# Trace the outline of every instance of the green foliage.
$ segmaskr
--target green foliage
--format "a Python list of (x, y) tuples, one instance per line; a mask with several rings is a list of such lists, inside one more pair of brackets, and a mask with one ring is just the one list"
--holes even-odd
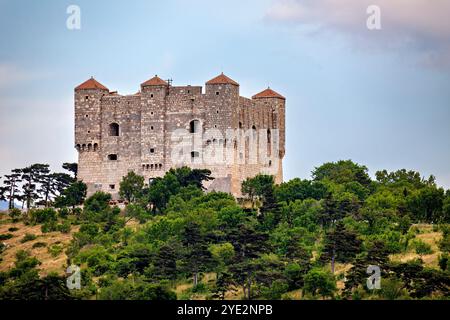
[(422, 255), (432, 254), (433, 252), (431, 247), (432, 246), (418, 239), (416, 239), (412, 241), (411, 245), (414, 249), (417, 254)]
[(11, 208), (13, 209), (9, 209), (8, 214), (9, 212), (9, 215), (12, 219), (14, 222), (18, 221), (18, 220), (22, 215), (22, 211), (20, 209), (16, 208)]
[(34, 243), (32, 247), (33, 249), (38, 248), (42, 248), (47, 246), (48, 245), (44, 242), (37, 242), (35, 243)]
[(220, 265), (226, 265), (231, 262), (235, 254), (234, 248), (232, 244), (227, 242), (225, 243), (217, 244), (213, 244), (207, 249), (210, 251), (211, 255), (216, 262)]
[(404, 287), (404, 283), (400, 280), (395, 278), (382, 278), (381, 281), (380, 287), (381, 289), (379, 293), (380, 298), (388, 300), (404, 300), (408, 298), (409, 298), (409, 296), (407, 291)]
[(282, 295), (288, 291), (289, 287), (288, 283), (285, 280), (279, 279), (274, 280), (270, 286), (271, 287), (263, 287), (261, 291), (261, 296), (264, 298), (271, 300), (277, 300), (281, 299)]
[(136, 201), (142, 195), (144, 184), (144, 177), (138, 175), (131, 170), (122, 180), (120, 183), (119, 194), (121, 197), (131, 203)]
[(171, 169), (165, 174), (163, 178), (155, 178), (150, 185), (147, 191), (147, 198), (152, 205), (155, 212), (157, 211), (162, 212), (166, 207), (171, 197), (171, 196), (179, 194), (180, 190), (183, 188), (191, 186), (198, 189), (203, 190), (203, 181), (208, 181), (213, 179), (209, 170), (191, 169), (187, 167), (181, 167), (183, 168)]
[(58, 215), (59, 217), (64, 219), (67, 218), (70, 213), (70, 210), (68, 208), (64, 207), (62, 208), (60, 208), (59, 212), (58, 210)]
[(57, 212), (52, 208), (45, 208), (43, 209), (34, 209), (30, 210), (29, 214), (30, 216), (30, 222), (34, 224), (40, 224), (57, 220)]
[(15, 235), (9, 233), (7, 234), (0, 234), (0, 241), (5, 240), (7, 240), (13, 238), (14, 236)]
[(55, 221), (50, 221), (43, 223), (41, 226), (41, 231), (42, 233), (46, 233), (53, 232), (57, 230), (57, 222)]
[[(58, 213), (48, 210), (30, 210), (29, 222), (42, 224), (41, 231), (70, 232), (71, 224), (80, 226), (69, 245), (49, 245), (47, 249), (54, 257), (60, 256), (65, 247), (69, 262), (82, 266), (82, 289), (65, 296), (55, 281), (51, 281), (62, 297), (89, 299), (175, 299), (176, 295), (171, 290), (190, 280), (193, 286), (178, 296), (184, 298), (205, 298), (223, 299), (237, 293), (245, 299), (282, 299), (289, 296), (287, 292), (303, 289), (303, 298), (400, 299), (444, 298), (448, 296), (448, 252), (450, 245), (450, 229), (447, 224), (450, 192), (445, 193), (436, 186), (433, 176), (425, 181), (417, 172), (402, 170), (391, 173), (381, 171), (377, 173), (377, 181), (371, 181), (364, 166), (348, 161), (325, 164), (315, 169), (312, 180), (294, 179), (276, 186), (272, 176), (260, 175), (246, 180), (242, 186), (243, 193), (252, 203), (252, 208), (247, 207), (248, 201), (238, 202), (230, 194), (218, 192), (204, 193), (202, 183), (211, 179), (209, 171), (180, 168), (171, 170), (145, 187), (143, 178), (131, 173), (124, 177), (121, 186), (122, 195), (129, 203), (122, 213), (118, 207), (110, 207), (110, 194), (99, 192), (84, 201), (84, 208), (75, 207), (83, 202), (84, 196), (73, 202), (67, 201), (69, 194), (66, 190), (57, 200), (62, 206)], [(0, 273), (0, 296), (14, 296), (26, 289), (23, 284), (29, 285), (34, 295), (43, 282), (36, 270), (38, 261), (25, 252), (19, 252), (16, 263), (10, 271)], [(439, 259), (440, 270), (424, 267), (422, 262), (393, 263), (388, 254), (406, 252), (409, 247), (421, 255), (430, 254), (429, 248), (415, 238), (426, 229), (412, 224), (419, 221), (433, 224), (433, 231), (444, 233), (439, 245), (442, 252)], [(370, 293), (365, 286), (368, 265), (378, 265), (382, 271), (382, 290)], [(350, 264), (345, 274), (341, 273), (335, 278), (328, 268), (332, 261)], [(345, 282), (345, 289), (340, 294), (336, 288), (336, 279)], [(73, 183), (68, 189), (82, 191), (84, 185), (80, 182), (76, 187)], [(32, 248), (44, 247), (45, 243), (37, 242)], [(132, 224), (129, 220), (139, 221), (140, 225)], [(208, 282), (201, 278), (208, 273)]]
[(109, 193), (105, 193), (99, 191), (95, 193), (90, 197), (85, 200), (84, 207), (84, 211), (87, 212), (92, 212), (96, 213), (101, 212), (105, 210), (109, 207), (109, 203), (111, 200), (111, 196)]
[(176, 294), (165, 287), (159, 284), (149, 284), (141, 280), (130, 280), (115, 280), (112, 284), (101, 289), (98, 298), (101, 300), (168, 300), (176, 300)]
[(332, 272), (334, 272), (334, 262), (351, 262), (360, 251), (361, 249), (361, 242), (358, 238), (357, 234), (353, 232), (346, 229), (343, 223), (339, 223), (331, 230), (327, 231), (325, 236), (324, 247), (322, 253), (321, 259), (327, 261), (331, 261)]
[(317, 295), (323, 297), (328, 297), (333, 298), (335, 293), (337, 289), (335, 280), (333, 275), (327, 271), (320, 269), (316, 268), (309, 271), (304, 278), (304, 292), (311, 295), (315, 296)]
[(151, 216), (147, 211), (145, 208), (144, 208), (139, 204), (128, 204), (125, 210), (125, 216), (130, 219), (134, 219), (138, 220), (141, 224), (148, 220)]
[(321, 166), (316, 168), (312, 173), (313, 180), (318, 181), (330, 181), (339, 184), (343, 184), (351, 182), (357, 182), (363, 186), (368, 186), (371, 181), (368, 175), (367, 171), (368, 171), (367, 167), (355, 163), (350, 160), (341, 160), (337, 162), (332, 162), (326, 163)]
[(48, 251), (52, 257), (57, 257), (61, 254), (63, 250), (63, 246), (59, 244), (55, 244), (49, 247), (48, 246)]
[(36, 239), (38, 237), (34, 234), (26, 233), (24, 237), (22, 238), (20, 242), (23, 243), (30, 241), (32, 241)]
[(448, 253), (444, 253), (439, 256), (439, 260), (438, 262), (439, 266), (442, 271), (448, 271), (450, 268), (449, 255)]
[(76, 205), (81, 205), (86, 197), (87, 189), (87, 185), (80, 181), (74, 181), (69, 187), (64, 190), (60, 196), (55, 199), (55, 206), (61, 208), (66, 206), (75, 208)]
[(293, 179), (282, 183), (275, 188), (275, 195), (278, 202), (283, 202), (283, 201), (288, 203), (292, 201), (310, 199), (320, 200), (320, 199), (324, 198), (328, 191), (327, 186), (323, 183), (319, 181), (302, 180), (298, 178)]

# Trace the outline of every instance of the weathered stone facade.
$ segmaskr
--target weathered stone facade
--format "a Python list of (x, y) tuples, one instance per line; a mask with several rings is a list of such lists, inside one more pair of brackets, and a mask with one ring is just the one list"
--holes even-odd
[(79, 179), (88, 184), (88, 194), (98, 191), (110, 192), (116, 199), (121, 179), (131, 170), (145, 177), (149, 184), (153, 178), (163, 176), (166, 171), (173, 167), (187, 165), (193, 168), (206, 168), (211, 170), (214, 178), (206, 187), (210, 190), (226, 191), (240, 197), (240, 186), (242, 181), (263, 172), (273, 174), (277, 183), (282, 181), (282, 162), (285, 152), (285, 98), (269, 88), (249, 99), (239, 95), (239, 84), (222, 74), (207, 82), (204, 94), (201, 86), (173, 86), (156, 76), (142, 84), (139, 92), (133, 95), (123, 96), (109, 90), (92, 78), (75, 88), (75, 146), (79, 154)]

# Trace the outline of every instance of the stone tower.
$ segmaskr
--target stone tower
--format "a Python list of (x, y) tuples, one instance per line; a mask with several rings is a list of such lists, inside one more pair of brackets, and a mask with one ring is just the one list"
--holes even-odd
[(147, 183), (151, 183), (152, 179), (163, 176), (170, 168), (186, 165), (195, 168), (205, 168), (210, 169), (215, 179), (206, 185), (207, 189), (228, 192), (240, 197), (240, 186), (242, 181), (259, 173), (273, 174), (277, 183), (283, 182), (282, 162), (285, 152), (285, 98), (269, 88), (255, 95), (250, 99), (239, 96), (239, 84), (222, 73), (218, 76), (206, 82), (204, 93), (201, 86), (174, 86), (156, 76), (142, 83), (139, 93), (123, 96), (113, 92), (92, 78), (75, 88), (75, 143), (79, 156), (79, 179), (88, 184), (88, 194), (98, 191), (110, 192), (116, 199), (120, 181), (130, 170), (145, 177)]

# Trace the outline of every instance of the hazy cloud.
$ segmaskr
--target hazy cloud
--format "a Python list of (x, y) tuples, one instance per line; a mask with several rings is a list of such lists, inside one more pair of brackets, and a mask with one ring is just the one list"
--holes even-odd
[(19, 66), (15, 64), (4, 62), (0, 62), (0, 89), (6, 89), (14, 87), (24, 82), (45, 79), (52, 75), (48, 72), (42, 72), (34, 70), (29, 70), (25, 68)]
[[(350, 37), (355, 45), (371, 49), (389, 50), (396, 49), (405, 49), (416, 55), (415, 59), (425, 64), (437, 66), (450, 66), (450, 21), (448, 17), (450, 10), (450, 1), (446, 0), (315, 0), (279, 0), (274, 2), (265, 15), (265, 19), (271, 22), (293, 24), (303, 26), (310, 31), (312, 27), (315, 35), (319, 32), (338, 32), (343, 35)], [(382, 30), (371, 31), (366, 28), (367, 15), (366, 10), (369, 5), (376, 5), (381, 8)]]

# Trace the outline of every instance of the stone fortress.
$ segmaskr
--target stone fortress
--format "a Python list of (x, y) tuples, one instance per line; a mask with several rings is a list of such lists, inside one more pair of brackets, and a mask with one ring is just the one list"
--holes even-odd
[[(141, 90), (136, 94), (124, 96), (110, 90), (92, 78), (75, 88), (75, 146), (78, 152), (78, 178), (88, 185), (88, 195), (98, 191), (110, 192), (117, 200), (120, 180), (131, 170), (145, 177), (146, 183), (151, 183), (152, 179), (163, 176), (171, 168), (186, 165), (192, 168), (203, 168), (211, 170), (214, 180), (207, 182), (205, 186), (208, 190), (225, 191), (239, 197), (242, 181), (259, 173), (274, 174), (276, 183), (281, 183), (283, 178), (282, 161), (285, 154), (285, 98), (269, 88), (255, 95), (251, 99), (239, 96), (239, 84), (222, 73), (206, 83), (204, 93), (201, 86), (172, 86), (170, 81), (165, 81), (157, 76), (141, 84)], [(187, 133), (180, 139), (180, 133)], [(209, 161), (211, 157), (218, 161)]]

